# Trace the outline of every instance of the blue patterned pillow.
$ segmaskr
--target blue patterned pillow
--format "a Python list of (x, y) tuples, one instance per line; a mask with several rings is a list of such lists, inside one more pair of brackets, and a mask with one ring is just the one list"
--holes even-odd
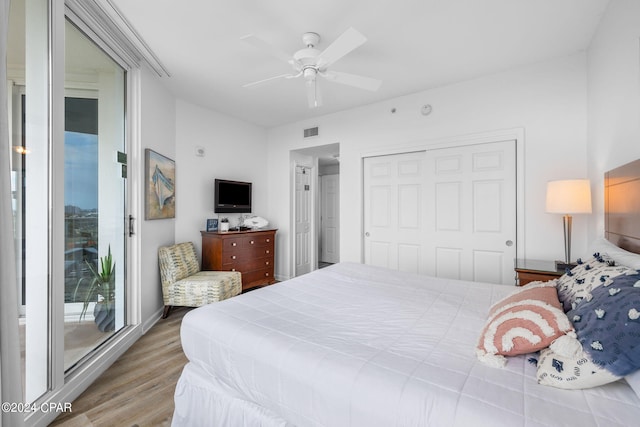
[(556, 284), (559, 299), (563, 306), (565, 312), (576, 308), (581, 301), (591, 298), (591, 294), (592, 290), (606, 283), (612, 278), (630, 271), (627, 266), (617, 266), (613, 260), (606, 255), (595, 253), (592, 258), (585, 262), (578, 260), (579, 264), (558, 279)]
[(613, 278), (610, 282), (592, 290), (590, 301), (584, 300), (573, 310), (569, 311), (567, 315), (574, 325), (578, 339), (592, 362), (597, 365), (617, 376), (624, 376), (640, 369), (640, 274), (632, 269), (630, 273)]

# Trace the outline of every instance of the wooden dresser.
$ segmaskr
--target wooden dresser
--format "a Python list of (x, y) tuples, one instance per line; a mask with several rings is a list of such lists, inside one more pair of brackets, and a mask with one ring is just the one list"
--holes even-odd
[(202, 270), (237, 271), (242, 273), (242, 290), (275, 283), (274, 274), (275, 236), (277, 230), (273, 229), (269, 230), (216, 232), (201, 231), (202, 239)]

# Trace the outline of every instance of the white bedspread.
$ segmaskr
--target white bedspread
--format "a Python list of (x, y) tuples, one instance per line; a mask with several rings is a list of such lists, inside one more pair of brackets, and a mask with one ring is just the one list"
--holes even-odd
[(185, 316), (181, 332), (183, 348), (189, 360), (176, 389), (173, 425), (239, 426), (243, 425), (348, 426), (631, 426), (640, 423), (640, 400), (624, 381), (585, 391), (565, 391), (538, 385), (535, 379), (535, 366), (527, 361), (529, 356), (511, 357), (505, 369), (486, 367), (475, 358), (474, 348), (491, 304), (515, 289), (507, 286), (439, 279), (402, 273), (358, 264), (344, 263), (194, 310)]

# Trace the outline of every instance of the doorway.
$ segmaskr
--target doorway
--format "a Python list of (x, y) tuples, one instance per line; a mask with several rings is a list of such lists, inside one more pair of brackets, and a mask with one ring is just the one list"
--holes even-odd
[(292, 252), (291, 271), (293, 277), (339, 262), (340, 233), (339, 228), (339, 175), (340, 171), (339, 158), (339, 143), (326, 145), (291, 151), (292, 172), (291, 177), (292, 198), (291, 221), (292, 236), (291, 241), (291, 254)]

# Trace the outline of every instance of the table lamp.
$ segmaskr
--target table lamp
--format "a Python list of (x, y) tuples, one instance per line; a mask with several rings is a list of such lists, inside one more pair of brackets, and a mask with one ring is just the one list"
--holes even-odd
[(575, 179), (573, 180), (564, 180), (550, 181), (547, 183), (546, 202), (546, 212), (563, 214), (565, 257), (564, 263), (556, 261), (556, 267), (560, 270), (567, 267), (571, 268), (571, 238), (572, 218), (571, 214), (592, 213), (590, 183), (589, 179)]

